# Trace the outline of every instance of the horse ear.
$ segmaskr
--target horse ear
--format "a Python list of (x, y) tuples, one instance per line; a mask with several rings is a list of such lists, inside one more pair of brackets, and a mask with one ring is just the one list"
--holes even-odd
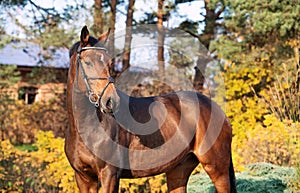
[(87, 45), (88, 44), (89, 36), (89, 32), (87, 28), (87, 26), (84, 26), (81, 31), (80, 39), (80, 43), (82, 47)]
[(100, 35), (100, 37), (98, 39), (104, 46), (107, 41), (109, 36), (110, 31), (110, 27), (108, 30), (108, 31)]

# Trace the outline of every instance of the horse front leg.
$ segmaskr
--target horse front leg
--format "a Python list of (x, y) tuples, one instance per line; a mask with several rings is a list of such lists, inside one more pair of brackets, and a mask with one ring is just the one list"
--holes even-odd
[(119, 181), (120, 179), (116, 168), (111, 166), (106, 166), (108, 167), (103, 168), (100, 173), (101, 174), (100, 179), (101, 183), (102, 193), (118, 193), (119, 185)]
[(79, 189), (80, 193), (97, 193), (99, 188), (98, 184), (98, 180), (90, 177), (85, 176), (82, 174), (78, 172), (75, 172), (75, 177), (77, 185)]

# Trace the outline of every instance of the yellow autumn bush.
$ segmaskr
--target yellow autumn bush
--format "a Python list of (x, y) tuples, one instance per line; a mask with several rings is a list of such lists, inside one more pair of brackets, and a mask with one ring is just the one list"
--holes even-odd
[(250, 154), (246, 155), (248, 159), (260, 162), (267, 162), (279, 165), (289, 165), (291, 166), (296, 164), (300, 156), (300, 123), (294, 123), (289, 120), (278, 120), (274, 114), (264, 115), (264, 120), (262, 125), (259, 125), (252, 130), (248, 132), (248, 138), (247, 145), (252, 151)]
[(55, 138), (51, 131), (46, 132), (40, 131), (37, 134), (37, 141), (34, 145), (37, 150), (35, 151), (23, 151), (16, 148), (7, 140), (1, 142), (0, 147), (0, 170), (1, 175), (0, 187), (2, 192), (54, 192), (76, 192), (77, 190), (74, 179), (74, 173), (67, 161), (64, 151), (64, 140), (61, 138)]
[[(233, 138), (232, 147), (235, 170), (241, 172), (246, 164), (257, 162), (268, 162), (288, 166), (297, 166), (300, 155), (300, 141), (299, 104), (300, 98), (299, 89), (294, 85), (297, 78), (297, 67), (292, 62), (286, 61), (289, 65), (283, 66), (276, 77), (272, 77), (276, 71), (269, 67), (268, 61), (262, 60), (262, 62), (256, 62), (248, 64), (242, 64), (228, 63), (225, 71), (220, 73), (225, 86), (225, 93), (217, 93), (215, 99), (223, 108), (230, 120), (233, 127)], [(10, 107), (4, 122), (7, 127), (2, 131), (9, 132), (13, 142), (20, 138), (34, 141), (34, 151), (22, 151), (15, 147), (8, 140), (0, 141), (0, 192), (74, 192), (78, 191), (74, 178), (74, 172), (68, 162), (64, 153), (64, 139), (57, 137), (50, 131), (40, 131), (41, 127), (50, 126), (54, 120), (58, 129), (65, 125), (65, 116), (53, 116), (62, 118), (62, 120), (46, 119), (57, 112), (58, 104), (42, 107), (40, 103), (29, 106), (25, 106), (18, 100), (15, 105)], [(120, 181), (120, 191), (132, 193), (137, 192), (167, 192), (165, 175), (154, 176), (154, 177), (125, 180)], [(36, 136), (36, 140), (28, 139)], [(58, 111), (63, 114), (63, 108)], [(201, 170), (199, 165), (197, 171)], [(28, 132), (27, 134), (21, 132)]]
[(42, 182), (43, 181), (49, 185), (58, 188), (60, 192), (71, 193), (76, 192), (77, 188), (74, 177), (74, 172), (69, 163), (65, 155), (64, 150), (64, 139), (60, 138), (55, 138), (53, 132), (50, 131), (46, 132), (39, 131), (36, 136), (37, 136), (37, 142), (34, 144), (38, 147), (38, 151), (32, 152), (31, 156), (33, 160), (42, 159), (44, 164), (46, 164), (45, 168), (40, 174)]
[(2, 103), (0, 109), (4, 107), (3, 111), (5, 111), (5, 116), (1, 115), (0, 117), (2, 125), (0, 131), (1, 137), (4, 141), (4, 139), (8, 139), (14, 144), (34, 143), (36, 138), (35, 136), (37, 131), (41, 130), (46, 131), (50, 130), (54, 132), (56, 136), (64, 137), (64, 132), (67, 127), (68, 123), (66, 109), (65, 100), (64, 96), (58, 95), (56, 99), (52, 99), (46, 102), (37, 102), (30, 105), (26, 105), (22, 100), (12, 101), (10, 104)]
[(166, 175), (163, 174), (159, 175), (151, 177), (147, 177), (135, 179), (121, 179), (120, 184), (120, 190), (121, 192), (132, 193), (145, 192), (158, 193), (162, 193), (167, 192), (167, 187), (166, 183), (165, 176)]
[[(36, 150), (34, 151), (28, 151), (20, 150), (13, 145), (7, 140), (0, 142), (0, 178), (4, 180), (0, 180), (0, 192), (10, 192), (12, 191), (17, 192), (57, 192), (70, 193), (79, 192), (74, 177), (74, 172), (68, 162), (64, 152), (64, 139), (60, 138), (55, 138), (53, 132), (49, 131), (46, 132), (42, 131), (38, 131), (36, 135), (37, 140), (33, 145)], [(166, 183), (164, 174), (147, 178), (131, 179), (122, 179), (120, 183), (120, 188), (121, 192), (133, 193), (142, 191), (155, 192), (166, 192), (167, 190)]]
[(286, 166), (296, 166), (296, 162), (300, 156), (300, 111), (299, 113), (300, 103), (299, 70), (300, 69), (299, 58), (299, 44), (295, 44), (294, 40), (286, 43), (291, 46), (290, 50), (295, 50), (293, 54), (288, 55), (285, 60), (274, 60), (278, 50), (271, 50), (269, 55), (275, 54), (273, 57), (263, 57), (259, 51), (261, 48), (253, 46), (248, 52), (247, 55), (241, 54), (238, 58), (234, 58), (234, 61), (226, 60), (223, 69), (215, 77), (215, 81), (222, 84), (225, 89), (218, 90), (214, 98), (222, 107), (231, 122), (233, 129), (233, 138), (232, 147), (234, 164), (237, 171), (242, 171), (247, 164), (264, 161)]

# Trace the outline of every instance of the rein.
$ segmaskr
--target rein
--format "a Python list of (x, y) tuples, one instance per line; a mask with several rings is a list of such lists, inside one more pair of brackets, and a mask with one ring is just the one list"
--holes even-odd
[[(81, 57), (80, 55), (82, 51), (89, 50), (104, 50), (106, 53), (107, 51), (105, 48), (101, 47), (82, 47), (84, 48), (79, 47), (77, 51), (77, 61), (78, 65), (81, 69), (82, 76), (84, 80), (88, 93), (88, 97), (90, 102), (96, 106), (94, 107), (98, 108), (100, 105), (101, 98), (102, 98), (106, 90), (111, 83), (114, 83), (114, 78), (110, 76), (111, 77), (88, 77), (86, 74), (81, 61)], [(91, 88), (90, 83), (89, 85), (89, 80), (107, 80), (107, 82), (105, 86), (100, 94), (96, 94)], [(103, 56), (103, 55), (102, 55), (101, 59), (104, 63)]]

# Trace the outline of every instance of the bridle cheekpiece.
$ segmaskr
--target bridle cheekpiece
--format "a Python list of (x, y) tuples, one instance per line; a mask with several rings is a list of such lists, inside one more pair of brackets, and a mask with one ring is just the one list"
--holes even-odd
[[(106, 53), (107, 51), (105, 48), (101, 47), (82, 47), (84, 48), (79, 47), (77, 51), (77, 61), (78, 65), (80, 68), (88, 93), (88, 97), (90, 102), (96, 106), (94, 107), (98, 108), (100, 105), (101, 98), (102, 98), (106, 90), (111, 83), (114, 83), (114, 78), (110, 76), (108, 77), (88, 77), (84, 70), (83, 65), (81, 61), (81, 57), (80, 55), (82, 51), (89, 50), (104, 50)], [(90, 83), (89, 85), (89, 80), (107, 80), (107, 82), (105, 86), (100, 94), (95, 93), (91, 88)], [(101, 59), (103, 63), (104, 61), (103, 55), (102, 55)]]

